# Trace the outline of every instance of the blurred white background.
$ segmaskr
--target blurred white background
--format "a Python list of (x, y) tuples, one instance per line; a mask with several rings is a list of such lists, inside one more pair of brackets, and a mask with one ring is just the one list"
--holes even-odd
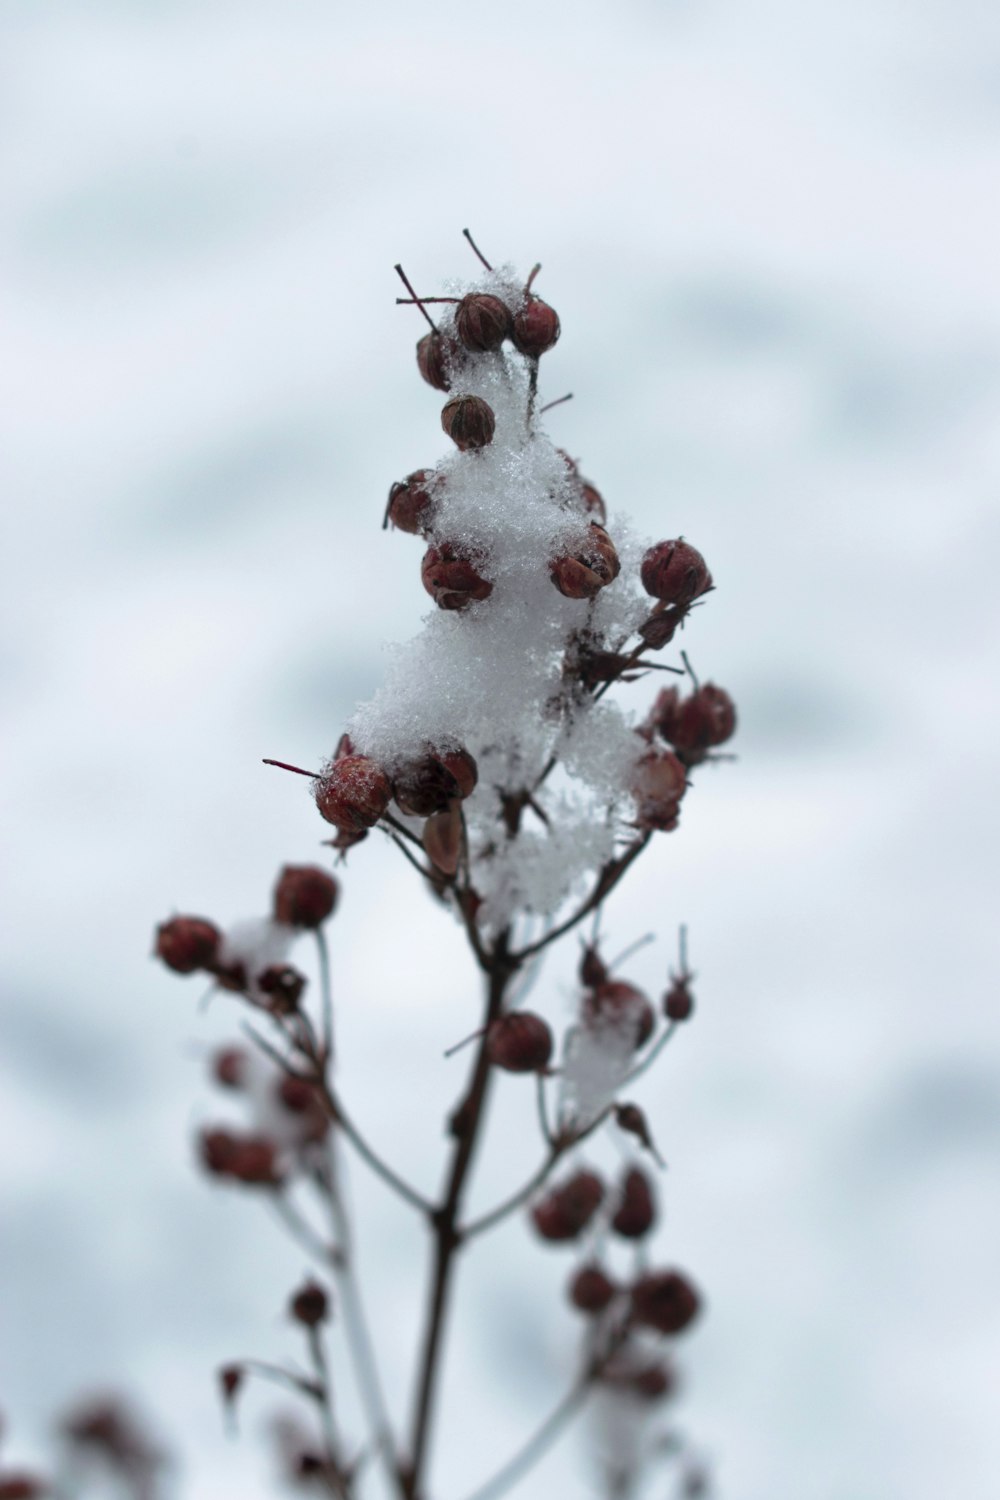
[[(265, 754), (314, 765), (382, 674), (381, 642), (411, 634), (425, 608), (416, 540), (378, 529), (389, 482), (442, 452), (438, 397), (415, 373), (416, 313), (395, 307), (397, 259), (425, 291), (474, 270), (462, 226), (498, 261), (544, 262), (539, 289), (560, 311), (564, 337), (542, 366), (545, 397), (576, 392), (549, 427), (608, 498), (651, 535), (687, 534), (706, 555), (719, 587), (687, 635), (695, 667), (731, 690), (741, 707), (740, 761), (701, 778), (678, 834), (661, 840), (608, 912), (614, 947), (656, 928), (629, 977), (659, 987), (681, 919), (690, 924), (700, 1011), (641, 1092), (668, 1160), (662, 1253), (691, 1269), (707, 1292), (710, 1315), (686, 1343), (682, 1425), (713, 1460), (723, 1500), (918, 1500), (996, 1495), (1000, 1101), (995, 928), (1000, 412), (1000, 11), (978, 0), (668, 0), (478, 8), (237, 0), (6, 1), (0, 13), (4, 559), (0, 680), (5, 721), (2, 1030), (0, 1053), (0, 1396), (17, 1458), (43, 1454), (54, 1413), (92, 1386), (131, 1389), (177, 1455), (176, 1492), (193, 1500), (253, 1500), (278, 1492), (261, 1434), (272, 1397), (250, 1393), (240, 1442), (224, 1437), (211, 1377), (219, 1361), (292, 1349), (282, 1302), (304, 1263), (250, 1198), (211, 1190), (193, 1167), (191, 1134), (216, 1108), (203, 1073), (207, 1046), (237, 1024), (231, 1003), (197, 1014), (198, 981), (183, 985), (148, 961), (152, 925), (175, 908), (227, 920), (264, 911), (277, 866), (314, 858), (324, 832), (302, 787), (259, 764)], [(459, 1077), (440, 1050), (467, 1030), (477, 1002), (458, 933), (374, 838), (351, 858), (333, 938), (347, 1098), (387, 1153), (430, 1190), (438, 1178), (440, 1114)], [(575, 1326), (560, 1297), (568, 1262), (513, 1223), (463, 1266), (436, 1457), (435, 1500), (460, 1500), (519, 1440), (570, 1378)], [(369, 1294), (394, 1401), (406, 1390), (420, 1261), (393, 1204), (354, 1173)], [(533, 1159), (530, 1085), (509, 1081), (475, 1192), (483, 1206), (520, 1179)], [(586, 1493), (586, 1450), (568, 1439), (518, 1494)], [(554, 1019), (570, 1008), (569, 952), (536, 997)]]

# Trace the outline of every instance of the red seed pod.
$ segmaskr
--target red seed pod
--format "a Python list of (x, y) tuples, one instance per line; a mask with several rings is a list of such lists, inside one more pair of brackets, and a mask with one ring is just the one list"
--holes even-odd
[(608, 977), (608, 969), (600, 957), (596, 944), (594, 945), (585, 945), (579, 968), (579, 975), (581, 983), (588, 988), (596, 988), (604, 983)]
[(39, 1477), (23, 1471), (9, 1471), (0, 1475), (0, 1500), (42, 1500), (51, 1493), (47, 1484)]
[(537, 358), (554, 346), (560, 336), (560, 321), (554, 309), (537, 296), (529, 294), (513, 317), (511, 337), (516, 349), (521, 353), (530, 357)]
[(664, 602), (685, 606), (713, 587), (711, 575), (701, 554), (682, 538), (657, 543), (645, 553), (641, 566), (641, 582), (647, 593)]
[(155, 954), (174, 972), (185, 974), (210, 968), (215, 962), (221, 938), (220, 930), (209, 921), (198, 917), (178, 916), (160, 925), (156, 933)]
[(489, 293), (470, 293), (459, 301), (455, 314), (455, 326), (460, 342), (468, 350), (478, 353), (498, 350), (504, 341), (511, 333), (512, 323), (510, 311), (501, 299)]
[(466, 355), (457, 341), (438, 331), (432, 331), (421, 337), (416, 346), (416, 358), (421, 377), (435, 389), (447, 392), (451, 387), (453, 375), (461, 366)]
[(692, 1015), (694, 1007), (694, 1000), (686, 979), (682, 976), (673, 980), (671, 985), (664, 997), (663, 1006), (666, 1017), (670, 1020), (676, 1022), (686, 1021)]
[(706, 683), (676, 707), (670, 720), (660, 731), (689, 766), (703, 761), (710, 750), (729, 739), (736, 729), (736, 708), (728, 693), (711, 683)]
[(217, 1050), (212, 1060), (212, 1075), (215, 1081), (222, 1086), (234, 1090), (241, 1090), (246, 1083), (250, 1058), (246, 1049), (234, 1045)]
[(571, 1279), (568, 1290), (570, 1302), (578, 1309), (588, 1314), (596, 1314), (605, 1310), (615, 1297), (618, 1289), (614, 1283), (601, 1268), (595, 1265), (585, 1265), (578, 1270)]
[(626, 1174), (621, 1188), (618, 1208), (612, 1220), (612, 1227), (617, 1234), (627, 1239), (639, 1239), (645, 1236), (655, 1223), (656, 1209), (652, 1186), (645, 1173), (637, 1168), (632, 1168)]
[(307, 981), (303, 974), (290, 965), (271, 965), (257, 976), (257, 986), (266, 995), (270, 1010), (279, 1015), (293, 1014), (298, 1008)]
[(652, 1005), (642, 991), (622, 981), (609, 980), (599, 985), (584, 1001), (583, 1016), (585, 1023), (595, 1028), (605, 1027), (630, 1031), (633, 1036), (633, 1048), (638, 1049), (648, 1040), (655, 1026), (655, 1016)]
[(621, 570), (615, 547), (604, 528), (595, 522), (590, 522), (588, 534), (581, 546), (573, 552), (561, 555), (550, 561), (549, 568), (551, 578), (557, 589), (568, 598), (593, 598), (602, 588), (611, 583)]
[(329, 1314), (329, 1301), (327, 1293), (319, 1283), (310, 1279), (290, 1298), (289, 1309), (290, 1315), (298, 1322), (311, 1329), (326, 1321)]
[(441, 423), (443, 429), (461, 451), (481, 449), (492, 442), (495, 431), (495, 415), (491, 406), (482, 398), (471, 395), (459, 395), (449, 400), (442, 409)]
[(542, 1238), (554, 1242), (561, 1242), (575, 1239), (592, 1219), (604, 1196), (604, 1185), (594, 1172), (582, 1170), (561, 1185), (553, 1189), (532, 1208), (532, 1218), (536, 1229)]
[(282, 868), (273, 893), (273, 915), (278, 922), (306, 929), (317, 929), (335, 910), (339, 892), (338, 885), (334, 877), (318, 866), (289, 866)]
[(461, 853), (462, 833), (462, 822), (457, 799), (444, 810), (429, 817), (424, 825), (422, 836), (422, 842), (426, 853), (437, 870), (449, 877), (456, 874)]
[(540, 1072), (545, 1070), (552, 1056), (553, 1046), (552, 1032), (544, 1019), (532, 1013), (520, 1011), (501, 1016), (492, 1022), (487, 1033), (487, 1054), (491, 1063), (504, 1070), (515, 1073)]
[(651, 750), (641, 757), (634, 770), (631, 790), (638, 804), (636, 824), (642, 830), (670, 831), (676, 828), (679, 818), (679, 804), (686, 788), (686, 774), (683, 764), (673, 752)]
[(400, 810), (407, 815), (425, 817), (445, 809), (453, 798), (465, 799), (475, 787), (479, 775), (474, 758), (465, 749), (459, 749), (441, 752), (430, 748), (423, 756), (410, 762), (399, 770), (393, 778), (393, 793)]
[(442, 483), (441, 476), (431, 469), (420, 469), (408, 475), (404, 481), (394, 483), (390, 490), (385, 516), (386, 521), (394, 527), (410, 534), (426, 536), (432, 519), (436, 495)]
[(202, 1163), (211, 1175), (233, 1178), (247, 1185), (276, 1186), (281, 1180), (276, 1161), (276, 1150), (273, 1142), (266, 1137), (251, 1135), (239, 1135), (223, 1128), (203, 1130), (199, 1140), (199, 1147)]
[(321, 815), (325, 820), (352, 833), (374, 826), (384, 814), (391, 798), (391, 782), (375, 761), (364, 755), (351, 754), (334, 761), (314, 783), (314, 796)]
[(630, 1381), (630, 1388), (638, 1395), (650, 1401), (665, 1399), (675, 1391), (676, 1378), (673, 1370), (665, 1364), (658, 1362), (639, 1367), (635, 1370)]
[(484, 600), (492, 593), (493, 585), (477, 571), (479, 563), (462, 556), (452, 544), (443, 543), (429, 548), (423, 559), (421, 573), (424, 588), (433, 597), (439, 608), (451, 610), (463, 609), (471, 603)]
[(633, 1285), (631, 1291), (631, 1312), (635, 1322), (667, 1335), (679, 1333), (692, 1322), (700, 1310), (701, 1300), (697, 1291), (688, 1278), (679, 1272), (673, 1270), (643, 1275)]

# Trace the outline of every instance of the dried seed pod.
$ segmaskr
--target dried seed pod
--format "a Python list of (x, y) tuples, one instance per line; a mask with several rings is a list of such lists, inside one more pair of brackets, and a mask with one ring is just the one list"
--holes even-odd
[(658, 543), (646, 551), (641, 564), (641, 582), (647, 593), (666, 603), (685, 606), (713, 587), (711, 575), (701, 554), (682, 538)]
[(436, 494), (442, 483), (442, 478), (433, 469), (420, 469), (407, 476), (405, 480), (394, 483), (390, 490), (385, 516), (386, 521), (396, 528), (410, 534), (426, 536), (432, 519)]
[(435, 868), (448, 877), (454, 876), (457, 871), (461, 852), (462, 836), (462, 824), (458, 800), (451, 803), (446, 810), (436, 813), (427, 819), (423, 829), (422, 840), (425, 851)]
[(327, 821), (352, 833), (374, 826), (384, 814), (391, 798), (391, 783), (382, 768), (368, 756), (351, 754), (334, 761), (314, 783), (314, 795), (320, 815)]
[(561, 1242), (575, 1239), (592, 1219), (604, 1197), (604, 1187), (600, 1178), (591, 1171), (581, 1170), (561, 1185), (553, 1189), (532, 1208), (531, 1215), (536, 1229), (542, 1238), (554, 1242)]
[(530, 357), (537, 358), (554, 346), (560, 336), (560, 321), (554, 309), (537, 296), (528, 294), (513, 318), (511, 332), (512, 343), (519, 352)]
[(491, 406), (482, 398), (472, 395), (458, 395), (448, 401), (442, 409), (441, 421), (443, 429), (461, 451), (481, 449), (492, 442), (495, 430), (495, 415)]
[(676, 828), (679, 818), (679, 805), (686, 789), (686, 774), (683, 764), (673, 752), (650, 750), (637, 761), (630, 789), (638, 804), (636, 826), (644, 830), (670, 831)]
[(676, 685), (666, 688), (660, 689), (648, 713), (644, 726), (650, 736), (656, 734), (670, 743), (673, 726), (675, 722), (680, 701), (680, 695)]
[(565, 596), (571, 598), (592, 598), (604, 587), (613, 581), (621, 569), (615, 547), (604, 528), (595, 522), (591, 522), (586, 537), (580, 547), (571, 552), (552, 559), (549, 564), (550, 576), (557, 589)]
[(454, 798), (466, 798), (475, 787), (478, 777), (476, 762), (465, 749), (441, 752), (429, 748), (425, 754), (403, 766), (393, 778), (393, 794), (400, 809), (407, 816), (427, 817), (445, 809)]
[(424, 587), (440, 608), (451, 610), (463, 609), (471, 603), (484, 600), (492, 593), (493, 585), (478, 572), (479, 564), (462, 555), (452, 544), (444, 542), (427, 550), (422, 563), (421, 574)]
[(606, 1027), (630, 1032), (633, 1048), (638, 1049), (648, 1040), (655, 1026), (655, 1015), (652, 1006), (643, 991), (622, 981), (608, 980), (598, 986), (585, 998), (582, 1011), (584, 1024), (596, 1029)]
[(186, 974), (210, 968), (216, 963), (222, 933), (213, 923), (199, 917), (177, 916), (160, 925), (156, 933), (155, 953), (167, 967), (180, 974)]
[(637, 1168), (632, 1168), (626, 1174), (620, 1192), (619, 1205), (612, 1220), (612, 1229), (623, 1238), (636, 1239), (644, 1237), (655, 1224), (656, 1210), (652, 1186), (644, 1172)]
[(455, 312), (455, 328), (461, 343), (468, 350), (478, 353), (498, 350), (511, 332), (512, 323), (510, 311), (500, 298), (488, 293), (470, 293), (459, 302)]
[(492, 1065), (513, 1073), (541, 1072), (545, 1070), (552, 1056), (553, 1040), (551, 1029), (541, 1017), (529, 1012), (517, 1011), (501, 1016), (492, 1022), (487, 1033), (487, 1054)]
[(688, 980), (685, 976), (677, 976), (664, 996), (663, 1005), (665, 1016), (673, 1022), (682, 1022), (688, 1020), (693, 1013), (694, 1003)]
[(667, 1335), (679, 1333), (692, 1322), (700, 1310), (701, 1300), (697, 1291), (688, 1278), (680, 1272), (671, 1270), (644, 1274), (631, 1287), (631, 1312), (635, 1322)]
[(317, 1327), (329, 1317), (329, 1300), (327, 1292), (317, 1281), (310, 1279), (291, 1297), (289, 1304), (289, 1310), (291, 1317), (306, 1327), (312, 1329)]
[(664, 722), (660, 732), (687, 765), (695, 765), (704, 760), (711, 749), (727, 741), (736, 730), (736, 708), (729, 694), (712, 683), (705, 683), (687, 698), (675, 706), (668, 722)]
[(292, 1015), (298, 1008), (307, 981), (303, 974), (290, 965), (271, 965), (262, 971), (256, 978), (257, 986), (267, 998), (269, 1009), (276, 1015)]
[(618, 1290), (615, 1284), (598, 1265), (584, 1265), (574, 1274), (570, 1282), (568, 1290), (570, 1302), (579, 1310), (591, 1315), (602, 1312), (610, 1305)]
[(246, 1049), (236, 1046), (230, 1046), (219, 1049), (212, 1058), (211, 1070), (214, 1080), (223, 1087), (238, 1091), (244, 1087), (247, 1079), (250, 1057)]
[(277, 1165), (275, 1145), (269, 1138), (257, 1135), (241, 1135), (223, 1128), (204, 1130), (199, 1138), (199, 1149), (202, 1163), (211, 1175), (238, 1180), (246, 1185), (275, 1186), (282, 1180)]
[(457, 341), (438, 331), (432, 331), (421, 337), (416, 346), (416, 357), (419, 370), (423, 379), (434, 388), (446, 392), (450, 390), (453, 377), (464, 361), (464, 352)]
[(653, 650), (659, 650), (673, 639), (677, 629), (686, 616), (687, 607), (679, 607), (657, 613), (655, 609), (648, 618), (639, 626), (638, 633), (649, 648)]
[(334, 911), (338, 899), (339, 887), (335, 878), (320, 867), (288, 865), (282, 869), (273, 893), (273, 914), (278, 922), (306, 929), (317, 929)]
[(582, 954), (579, 969), (580, 982), (587, 988), (596, 988), (604, 983), (608, 977), (608, 970), (600, 956), (596, 944), (585, 944)]

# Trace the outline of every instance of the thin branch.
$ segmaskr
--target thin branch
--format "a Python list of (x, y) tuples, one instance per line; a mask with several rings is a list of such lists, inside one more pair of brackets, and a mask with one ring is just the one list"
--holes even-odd
[(475, 243), (468, 228), (464, 228), (461, 233), (467, 240), (476, 255), (488, 271), (494, 270)]
[(323, 1055), (332, 1061), (334, 1053), (334, 1027), (329, 952), (324, 929), (320, 926), (315, 929), (320, 976), (322, 1015)]
[(536, 1100), (539, 1123), (544, 1140), (550, 1149), (555, 1144), (548, 1118), (545, 1088), (545, 1074), (540, 1070), (536, 1075)]
[(676, 1031), (679, 1023), (671, 1020), (662, 1034), (646, 1054), (633, 1067), (624, 1080), (622, 1086), (629, 1084), (646, 1072), (667, 1045)]
[(469, 1495), (465, 1500), (491, 1500), (509, 1490), (520, 1477), (541, 1458), (552, 1445), (581, 1407), (592, 1386), (594, 1371), (587, 1369), (518, 1452), (488, 1480)]
[(434, 1205), (404, 1179), (375, 1152), (347, 1114), (338, 1095), (334, 1091), (332, 1085), (319, 1078), (318, 1083), (329, 1114), (334, 1124), (339, 1126), (358, 1154), (375, 1174), (403, 1199), (422, 1213), (429, 1216), (433, 1213)]
[(299, 1212), (287, 1197), (279, 1191), (270, 1196), (276, 1213), (286, 1228), (299, 1245), (328, 1268), (335, 1267), (340, 1263), (341, 1255), (336, 1246), (323, 1240), (310, 1223)]

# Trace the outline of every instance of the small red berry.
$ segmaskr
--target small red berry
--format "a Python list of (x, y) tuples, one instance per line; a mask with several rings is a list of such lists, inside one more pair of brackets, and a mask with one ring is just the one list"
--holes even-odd
[(487, 1033), (487, 1054), (492, 1064), (507, 1071), (516, 1073), (543, 1072), (552, 1057), (553, 1041), (551, 1029), (541, 1017), (529, 1012), (515, 1011), (500, 1017), (492, 1022)]
[(482, 398), (471, 395), (460, 395), (452, 398), (442, 409), (441, 423), (444, 431), (462, 451), (481, 449), (492, 442), (495, 431), (495, 415), (491, 406)]
[(511, 332), (512, 321), (509, 309), (498, 297), (487, 293), (471, 293), (460, 300), (455, 313), (455, 327), (459, 339), (466, 349), (478, 353), (498, 350)]
[(683, 1022), (690, 1018), (694, 1008), (694, 1001), (686, 979), (682, 976), (674, 980), (664, 997), (664, 1013), (669, 1020), (676, 1022)]
[(559, 1242), (575, 1239), (590, 1221), (603, 1200), (604, 1188), (600, 1178), (593, 1172), (581, 1170), (561, 1185), (553, 1189), (532, 1208), (532, 1217), (536, 1230), (546, 1241)]
[(318, 809), (325, 820), (352, 833), (374, 826), (384, 814), (391, 798), (391, 782), (378, 764), (365, 755), (353, 754), (334, 761), (314, 783), (314, 794)]
[(315, 866), (289, 866), (282, 868), (273, 895), (273, 914), (278, 922), (307, 929), (318, 928), (335, 910), (339, 892), (337, 881), (323, 869)]
[(667, 1335), (679, 1333), (692, 1322), (700, 1310), (701, 1300), (697, 1291), (687, 1277), (675, 1270), (642, 1275), (633, 1285), (631, 1291), (632, 1316), (636, 1322)]
[(290, 1314), (294, 1319), (310, 1329), (314, 1328), (326, 1320), (329, 1314), (329, 1301), (327, 1293), (319, 1283), (309, 1280), (294, 1294), (289, 1303)]
[(683, 539), (659, 542), (645, 552), (641, 566), (641, 582), (647, 593), (664, 602), (685, 606), (713, 587), (711, 575), (701, 554)]
[(637, 1168), (632, 1168), (626, 1174), (621, 1188), (619, 1205), (612, 1220), (612, 1229), (623, 1238), (637, 1239), (644, 1237), (654, 1225), (656, 1213), (652, 1187), (645, 1173)]
[(385, 519), (395, 528), (414, 535), (426, 535), (433, 515), (435, 495), (441, 484), (441, 477), (434, 470), (420, 469), (408, 475), (404, 481), (394, 483), (390, 490)]
[(593, 1314), (603, 1312), (614, 1298), (618, 1289), (605, 1272), (595, 1265), (587, 1265), (580, 1268), (572, 1277), (569, 1287), (569, 1298), (574, 1307), (588, 1314)]
[(652, 1006), (643, 991), (622, 981), (608, 980), (597, 987), (584, 1001), (583, 1014), (585, 1022), (597, 1028), (607, 1027), (628, 1030), (633, 1036), (633, 1048), (638, 1049), (648, 1040), (655, 1026), (655, 1015)]
[(209, 921), (198, 917), (180, 916), (171, 919), (157, 927), (155, 953), (174, 972), (185, 974), (209, 968), (215, 963), (221, 938), (220, 930)]
[(471, 603), (485, 600), (492, 592), (494, 586), (477, 571), (478, 564), (461, 555), (451, 543), (442, 543), (427, 550), (422, 563), (421, 576), (425, 590), (433, 597), (439, 608), (451, 610), (463, 609)]
[(529, 294), (513, 318), (511, 336), (516, 349), (524, 355), (537, 358), (554, 346), (560, 336), (560, 322), (555, 310), (541, 299)]
[(614, 545), (604, 528), (593, 521), (588, 528), (588, 534), (581, 546), (572, 552), (557, 557), (549, 563), (550, 576), (557, 589), (566, 597), (579, 599), (592, 598), (604, 587), (612, 582), (621, 569)]

